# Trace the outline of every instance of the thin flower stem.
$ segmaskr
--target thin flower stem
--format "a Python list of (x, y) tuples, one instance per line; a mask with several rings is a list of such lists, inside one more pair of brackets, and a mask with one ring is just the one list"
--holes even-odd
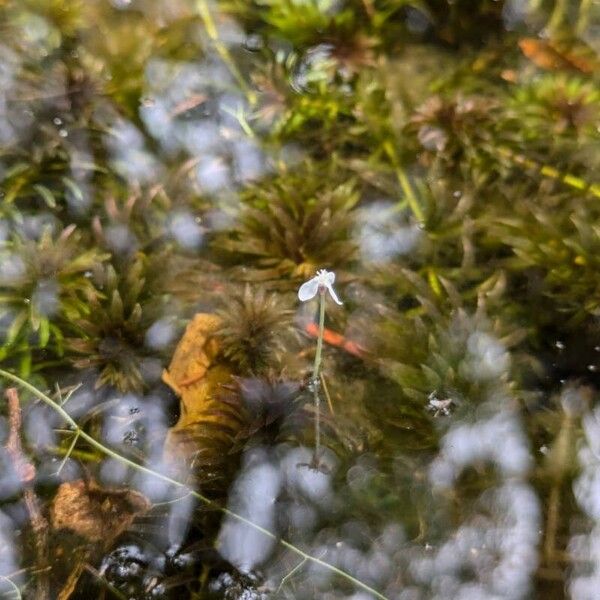
[[(188, 493), (207, 505), (263, 534), (264, 536), (274, 540), (284, 547), (310, 562), (319, 566), (339, 576), (380, 600), (391, 600), (368, 585), (339, 568), (317, 557), (311, 555), (289, 542), (250, 520), (222, 506), (177, 480), (135, 462), (125, 457), (98, 441), (81, 429), (77, 423), (58, 403), (26, 381), (7, 371), (0, 369), (1, 376), (23, 387), (54, 410), (72, 427), (74, 431), (79, 433), (79, 437), (104, 454), (135, 470), (152, 476)], [(323, 319), (324, 323), (324, 308), (322, 308)]]
[(314, 462), (318, 463), (318, 456), (320, 452), (320, 397), (319, 393), (320, 379), (319, 374), (322, 355), (322, 351), (324, 332), (325, 306), (325, 287), (319, 290), (319, 330), (312, 376), (312, 383), (314, 399), (315, 413), (315, 443)]

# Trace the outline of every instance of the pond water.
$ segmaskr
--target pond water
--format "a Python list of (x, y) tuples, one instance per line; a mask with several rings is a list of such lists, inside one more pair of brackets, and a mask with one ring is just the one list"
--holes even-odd
[(7, 0), (0, 3), (0, 295), (0, 597), (36, 599), (149, 598), (468, 600), (549, 598), (597, 599), (600, 585), (600, 217), (600, 3), (596, 0)]

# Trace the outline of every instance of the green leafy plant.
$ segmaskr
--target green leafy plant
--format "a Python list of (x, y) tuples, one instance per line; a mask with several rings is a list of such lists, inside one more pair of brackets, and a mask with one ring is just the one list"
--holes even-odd
[(144, 360), (157, 354), (145, 345), (145, 334), (152, 323), (162, 316), (161, 306), (163, 301), (156, 279), (159, 274), (159, 257), (148, 258), (139, 254), (119, 268), (119, 272), (110, 264), (96, 274), (96, 282), (102, 292), (91, 301), (87, 314), (73, 320), (73, 334), (66, 339), (65, 343), (74, 366), (80, 369), (92, 369), (97, 372), (97, 386), (110, 385), (122, 391), (141, 391), (145, 385), (143, 370)]
[(82, 234), (72, 225), (53, 236), (50, 227), (44, 228), (38, 240), (15, 236), (3, 245), (1, 252), (2, 275), (0, 285), (0, 309), (4, 324), (1, 357), (8, 358), (14, 354), (21, 355), (21, 372), (29, 372), (33, 350), (49, 348), (56, 357), (63, 355), (63, 340), (67, 324), (90, 314), (90, 304), (98, 298), (99, 294), (91, 279), (92, 273), (108, 256), (93, 248), (89, 250), (82, 242)]
[(243, 257), (254, 265), (254, 269), (247, 272), (250, 279), (275, 280), (285, 277), (302, 278), (314, 272), (318, 264), (327, 264), (336, 267), (343, 267), (350, 264), (355, 256), (356, 246), (351, 237), (355, 216), (354, 210), (359, 198), (355, 184), (351, 179), (331, 184), (333, 166), (323, 169), (312, 163), (306, 163), (300, 168), (277, 176), (250, 187), (244, 193), (243, 204), (237, 223), (225, 239), (221, 239), (217, 245), (226, 250), (237, 260)]
[(260, 374), (273, 369), (282, 363), (283, 356), (289, 349), (289, 344), (294, 336), (291, 321), (292, 312), (278, 295), (268, 292), (262, 287), (246, 285), (242, 293), (224, 294), (220, 307), (216, 312), (221, 322), (216, 334), (220, 342), (221, 352), (225, 359), (233, 364), (236, 372), (241, 375)]

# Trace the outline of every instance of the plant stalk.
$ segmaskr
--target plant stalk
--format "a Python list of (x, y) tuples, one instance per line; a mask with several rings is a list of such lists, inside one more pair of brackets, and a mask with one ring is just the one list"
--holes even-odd
[(320, 368), (322, 356), (322, 351), (324, 332), (325, 306), (325, 287), (319, 290), (319, 330), (311, 383), (313, 389), (315, 413), (315, 441), (314, 462), (318, 463), (318, 456), (320, 452), (320, 397), (319, 393), (320, 381)]

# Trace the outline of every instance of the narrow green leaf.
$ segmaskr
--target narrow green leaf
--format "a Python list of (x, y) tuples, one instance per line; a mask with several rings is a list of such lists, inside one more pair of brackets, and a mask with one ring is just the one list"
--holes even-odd
[(37, 184), (32, 187), (40, 194), (40, 195), (47, 205), (51, 208), (56, 208), (57, 204), (54, 195), (48, 188), (41, 184)]
[(27, 320), (28, 315), (26, 310), (21, 310), (17, 315), (11, 324), (7, 332), (5, 345), (12, 345), (19, 335), (23, 327)]
[(43, 318), (40, 320), (39, 335), (39, 344), (41, 348), (45, 348), (47, 346), (50, 336), (50, 324), (48, 318)]

